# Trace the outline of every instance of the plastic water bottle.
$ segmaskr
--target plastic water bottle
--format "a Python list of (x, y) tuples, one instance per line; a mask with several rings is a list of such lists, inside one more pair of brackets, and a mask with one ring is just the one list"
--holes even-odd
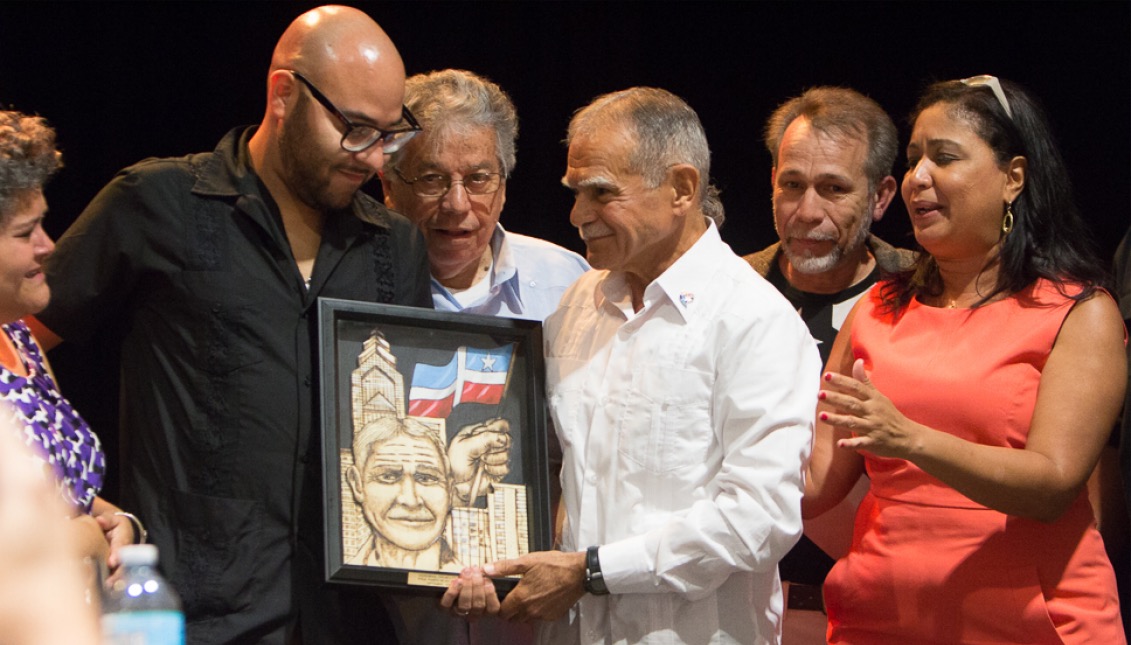
[(105, 645), (184, 645), (184, 619), (179, 598), (157, 569), (158, 550), (155, 545), (142, 544), (123, 547), (120, 551), (123, 574), (104, 594), (102, 624)]

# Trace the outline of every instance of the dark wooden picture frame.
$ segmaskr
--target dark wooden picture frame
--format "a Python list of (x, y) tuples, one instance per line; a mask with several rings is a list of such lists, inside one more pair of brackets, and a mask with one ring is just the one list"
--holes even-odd
[[(490, 562), (550, 548), (552, 539), (541, 326), (540, 322), (332, 299), (319, 299), (319, 329), (326, 579), (330, 582), (393, 587), (412, 592), (441, 593), (463, 566)], [(518, 579), (496, 579), (495, 586), (502, 594), (514, 587)], [(361, 453), (362, 467), (354, 466), (355, 452)]]

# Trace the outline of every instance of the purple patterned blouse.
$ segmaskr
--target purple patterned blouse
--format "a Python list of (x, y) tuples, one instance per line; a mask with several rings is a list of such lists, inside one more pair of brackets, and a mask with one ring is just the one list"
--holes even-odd
[(0, 400), (6, 401), (14, 410), (17, 421), (23, 426), (22, 440), (53, 468), (62, 497), (77, 510), (89, 513), (94, 500), (101, 488), (105, 471), (105, 456), (97, 436), (61, 393), (46, 367), (42, 352), (25, 324), (19, 321), (0, 325), (16, 348), (29, 376), (19, 376), (0, 365)]

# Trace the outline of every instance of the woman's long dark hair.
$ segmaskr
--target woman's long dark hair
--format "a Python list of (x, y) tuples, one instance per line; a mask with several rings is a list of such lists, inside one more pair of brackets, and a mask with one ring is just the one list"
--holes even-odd
[[(1010, 118), (989, 86), (968, 86), (959, 81), (946, 81), (930, 85), (920, 99), (910, 119), (912, 126), (923, 110), (940, 103), (946, 104), (951, 114), (965, 121), (994, 152), (997, 160), (1003, 166), (1016, 156), (1024, 156), (1028, 161), (1023, 189), (1011, 206), (1015, 218), (1012, 231), (1002, 239), (999, 252), (1000, 271), (993, 289), (973, 306), (981, 306), (1000, 294), (1012, 295), (1026, 288), (1039, 278), (1049, 279), (1064, 293), (1067, 284), (1080, 285), (1084, 290), (1072, 297), (1078, 301), (1089, 297), (1104, 281), (1104, 273), (1096, 257), (1089, 233), (1073, 200), (1070, 179), (1044, 111), (1032, 96), (1016, 84), (1001, 79), (1001, 85), (1013, 114)], [(927, 253), (921, 252), (915, 264), (908, 270), (891, 276), (880, 289), (886, 310), (901, 312), (915, 295), (939, 296), (943, 289), (936, 261)]]

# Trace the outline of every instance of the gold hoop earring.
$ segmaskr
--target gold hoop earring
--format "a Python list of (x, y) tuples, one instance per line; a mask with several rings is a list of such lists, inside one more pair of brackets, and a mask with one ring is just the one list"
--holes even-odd
[(1014, 224), (1014, 215), (1012, 211), (1012, 204), (1007, 205), (1007, 210), (1002, 220), (1001, 229), (1003, 235), (1008, 235), (1013, 230)]

